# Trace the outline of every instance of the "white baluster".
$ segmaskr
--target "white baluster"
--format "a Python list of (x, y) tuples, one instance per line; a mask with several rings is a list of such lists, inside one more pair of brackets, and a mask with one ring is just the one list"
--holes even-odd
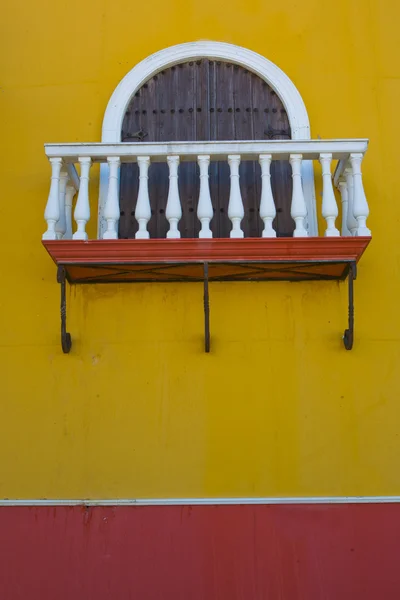
[(57, 239), (62, 239), (65, 233), (66, 229), (65, 206), (66, 189), (69, 176), (66, 171), (62, 170), (60, 174), (59, 189), (59, 219), (55, 227)]
[(73, 198), (76, 192), (75, 188), (71, 185), (67, 185), (66, 189), (65, 204), (65, 208), (66, 230), (63, 239), (68, 239), (68, 240), (72, 239), (72, 208)]
[(135, 217), (138, 222), (139, 228), (135, 235), (135, 239), (148, 239), (150, 236), (147, 230), (147, 224), (151, 217), (151, 210), (148, 185), (148, 171), (150, 163), (150, 156), (139, 156), (137, 160), (139, 168), (139, 186), (137, 202), (135, 212)]
[(213, 217), (213, 210), (209, 185), (209, 173), (210, 155), (202, 155), (197, 157), (200, 171), (200, 188), (197, 215), (201, 223), (201, 229), (199, 233), (199, 238), (212, 238), (213, 236), (210, 227), (210, 222)]
[(348, 210), (348, 195), (347, 184), (345, 180), (341, 180), (338, 185), (341, 196), (342, 208), (342, 217), (341, 236), (350, 236), (351, 233), (347, 226)]
[(322, 205), (322, 214), (327, 223), (327, 228), (325, 232), (325, 237), (336, 237), (340, 236), (339, 230), (335, 227), (335, 222), (338, 215), (338, 209), (332, 183), (331, 168), (332, 154), (320, 154), (319, 160), (322, 167), (323, 188)]
[(230, 167), (230, 192), (228, 208), (228, 216), (232, 223), (232, 229), (230, 233), (230, 238), (244, 238), (244, 233), (240, 226), (242, 220), (244, 216), (244, 210), (239, 181), (239, 166), (241, 158), (240, 155), (228, 155), (228, 163)]
[(77, 226), (77, 230), (73, 235), (73, 239), (80, 240), (87, 240), (88, 236), (86, 232), (86, 225), (90, 217), (89, 190), (89, 173), (91, 165), (91, 157), (79, 157), (78, 159), (81, 166), (80, 184), (77, 202), (75, 207), (74, 216)]
[(370, 236), (371, 232), (366, 225), (366, 220), (369, 214), (369, 209), (365, 194), (362, 180), (361, 165), (363, 158), (363, 154), (350, 154), (350, 161), (352, 166), (353, 174), (354, 197), (353, 198), (353, 213), (358, 225), (356, 232), (356, 236)]
[(47, 223), (47, 231), (43, 234), (42, 239), (47, 240), (57, 240), (56, 224), (60, 217), (59, 196), (59, 189), (60, 173), (62, 165), (62, 158), (51, 158), (50, 161), (52, 170), (50, 190), (45, 210), (44, 216)]
[(261, 170), (262, 186), (260, 206), (260, 216), (264, 223), (264, 229), (261, 237), (270, 238), (276, 237), (276, 233), (272, 226), (272, 223), (276, 215), (276, 211), (272, 192), (271, 183), (270, 164), (271, 166), (271, 155), (259, 155), (259, 162), (261, 166)]
[(357, 226), (357, 221), (354, 216), (353, 209), (354, 188), (353, 181), (353, 173), (351, 167), (346, 168), (344, 173), (346, 178), (347, 192), (348, 197), (347, 218), (347, 227), (350, 232), (350, 235), (354, 236), (356, 234)]
[(305, 220), (307, 216), (307, 210), (302, 185), (301, 175), (302, 159), (302, 154), (292, 154), (290, 157), (290, 162), (292, 170), (293, 188), (291, 208), (291, 215), (296, 225), (296, 227), (293, 233), (293, 237), (307, 237), (308, 233), (305, 227)]
[(167, 234), (167, 238), (180, 238), (181, 236), (178, 227), (179, 220), (181, 219), (182, 213), (179, 195), (178, 180), (178, 176), (179, 156), (168, 156), (167, 160), (169, 168), (169, 189), (166, 210), (166, 218), (169, 220), (170, 228)]
[(109, 168), (108, 190), (106, 202), (103, 213), (106, 223), (107, 228), (103, 235), (103, 239), (118, 239), (118, 223), (120, 215), (119, 198), (119, 178), (118, 180), (120, 163), (120, 157), (108, 157), (107, 160)]

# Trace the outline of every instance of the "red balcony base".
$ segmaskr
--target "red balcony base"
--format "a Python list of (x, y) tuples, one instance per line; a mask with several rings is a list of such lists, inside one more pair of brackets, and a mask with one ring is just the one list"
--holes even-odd
[(202, 281), (204, 277), (204, 262), (209, 264), (208, 280), (213, 281), (278, 280), (293, 281), (323, 279), (343, 279), (347, 276), (350, 263), (357, 263), (370, 241), (371, 237), (314, 238), (287, 238), (265, 239), (261, 238), (231, 239), (187, 239), (171, 240), (163, 239), (141, 240), (96, 240), (84, 242), (75, 240), (43, 241), (45, 247), (56, 264), (65, 266), (67, 279), (71, 283), (91, 283), (169, 281)]

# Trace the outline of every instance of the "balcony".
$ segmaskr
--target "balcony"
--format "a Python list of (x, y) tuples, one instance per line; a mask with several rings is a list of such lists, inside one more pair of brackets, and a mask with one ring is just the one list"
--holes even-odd
[[(44, 149), (52, 167), (51, 184), (45, 215), (47, 229), (43, 235), (43, 244), (59, 268), (58, 280), (63, 284), (65, 302), (65, 278), (71, 283), (104, 283), (126, 281), (205, 281), (205, 304), (208, 308), (208, 281), (345, 279), (349, 274), (350, 313), (352, 313), (354, 268), (372, 237), (366, 223), (369, 210), (363, 187), (361, 165), (368, 144), (368, 140), (273, 140), (275, 141), (158, 142), (71, 144), (47, 144)], [(291, 196), (287, 203), (294, 228), (292, 237), (278, 237), (274, 225), (277, 212), (271, 181), (271, 169), (276, 161), (291, 168)], [(229, 166), (229, 200), (225, 217), (229, 222), (229, 237), (213, 237), (212, 224), (215, 214), (209, 180), (210, 167), (216, 162)], [(179, 226), (186, 199), (180, 193), (180, 163), (197, 163), (198, 190), (196, 212), (199, 227), (197, 237), (182, 237)], [(246, 214), (240, 183), (241, 166), (250, 161), (258, 166), (259, 182), (256, 212), (263, 229), (258, 237), (245, 237), (242, 222)], [(121, 214), (119, 198), (120, 165), (136, 163), (138, 167), (137, 191), (129, 202), (130, 210), (137, 224), (134, 236), (130, 239), (119, 239), (118, 225)], [(167, 199), (165, 211), (160, 211), (167, 227), (165, 238), (150, 238), (149, 225), (154, 215), (149, 194), (153, 164), (164, 163), (168, 168), (166, 180)], [(306, 197), (304, 175), (312, 173), (312, 160), (321, 163), (322, 215), (325, 222), (322, 236), (312, 235), (310, 222), (316, 223), (316, 208), (313, 195)], [(93, 205), (89, 197), (89, 180), (92, 163), (101, 163), (98, 238), (89, 240), (87, 230)], [(339, 211), (334, 189), (335, 185), (340, 193), (341, 205), (341, 231), (337, 226)], [(72, 218), (73, 198), (77, 190), (78, 194), (73, 214), (76, 225), (73, 233)], [(352, 346), (352, 325), (349, 320), (351, 339), (347, 345)], [(337, 164), (332, 176), (332, 161)]]
[[(57, 264), (68, 265), (67, 275), (71, 282), (92, 281), (202, 279), (200, 263), (209, 262), (209, 279), (289, 279), (340, 278), (346, 275), (349, 262), (358, 260), (369, 242), (371, 233), (366, 224), (369, 211), (362, 183), (361, 164), (369, 142), (365, 140), (312, 140), (304, 141), (281, 140), (277, 141), (226, 142), (51, 144), (44, 146), (52, 168), (51, 186), (45, 214), (48, 227), (43, 236), (43, 244)], [(291, 167), (293, 184), (290, 213), (295, 225), (292, 238), (278, 238), (273, 226), (276, 210), (271, 184), (271, 165), (273, 161), (288, 161)], [(200, 183), (196, 215), (201, 227), (197, 239), (182, 238), (179, 230), (182, 208), (179, 190), (179, 162), (197, 162)], [(213, 202), (209, 185), (209, 167), (213, 161), (226, 161), (230, 170), (230, 189), (227, 216), (231, 225), (230, 238), (213, 238), (210, 224), (214, 216)], [(240, 185), (240, 165), (247, 161), (258, 161), (260, 165), (260, 194), (258, 210), (263, 226), (260, 238), (245, 238), (241, 225), (245, 214)], [(133, 214), (139, 226), (133, 240), (118, 239), (119, 203), (119, 171), (121, 163), (137, 162), (139, 169), (138, 197), (132, 199)], [(307, 227), (307, 207), (302, 184), (302, 163), (319, 160), (322, 167), (322, 216), (327, 224), (322, 237), (310, 236)], [(148, 225), (152, 215), (149, 194), (149, 180), (152, 176), (152, 163), (167, 163), (169, 171), (169, 186), (165, 217), (168, 227), (165, 239), (150, 239)], [(91, 214), (91, 203), (89, 199), (89, 176), (92, 163), (108, 164), (108, 182), (105, 202), (99, 211), (99, 217), (105, 221), (106, 227), (97, 240), (88, 240), (87, 227)], [(335, 226), (339, 212), (333, 186), (334, 182), (341, 193), (341, 231)], [(74, 213), (76, 232), (72, 232), (72, 201), (75, 190), (79, 190)], [(337, 161), (333, 180), (331, 174), (331, 163)], [(260, 263), (257, 268), (249, 268), (249, 263)], [(75, 168), (80, 164), (80, 176)], [(116, 265), (124, 265), (122, 269), (115, 269)], [(282, 269), (275, 268), (281, 262)], [(274, 269), (266, 268), (273, 263)]]

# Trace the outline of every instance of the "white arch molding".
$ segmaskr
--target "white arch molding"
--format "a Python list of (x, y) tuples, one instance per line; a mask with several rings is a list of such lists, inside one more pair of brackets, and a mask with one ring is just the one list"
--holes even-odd
[[(305, 140), (310, 139), (310, 125), (305, 105), (300, 94), (294, 84), (282, 70), (266, 58), (250, 50), (232, 44), (208, 41), (200, 41), (181, 44), (169, 47), (149, 56), (135, 66), (120, 82), (114, 91), (108, 103), (103, 120), (102, 135), (102, 142), (113, 143), (121, 141), (121, 134), (123, 119), (131, 98), (144, 83), (162, 70), (180, 63), (201, 58), (218, 59), (239, 65), (251, 71), (267, 82), (280, 98), (287, 112), (292, 134), (292, 139), (299, 140)], [(308, 226), (310, 236), (318, 235), (317, 225), (313, 166), (312, 161), (304, 161), (302, 169), (304, 196), (306, 200), (308, 213)], [(108, 180), (108, 165), (102, 163), (100, 173), (99, 221), (99, 237), (101, 237), (105, 227), (103, 211), (107, 194)]]

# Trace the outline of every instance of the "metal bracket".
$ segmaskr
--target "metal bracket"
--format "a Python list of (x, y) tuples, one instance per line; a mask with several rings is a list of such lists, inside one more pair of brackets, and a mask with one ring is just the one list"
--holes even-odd
[(354, 338), (354, 287), (353, 283), (356, 278), (357, 274), (357, 269), (356, 262), (351, 262), (349, 266), (348, 279), (348, 328), (344, 331), (343, 342), (346, 350), (351, 350), (353, 346)]
[(57, 271), (57, 282), (61, 284), (61, 302), (60, 306), (61, 322), (61, 344), (63, 353), (69, 353), (72, 343), (71, 339), (71, 335), (66, 330), (66, 273), (64, 265), (59, 265)]
[(208, 282), (209, 284), (208, 275), (208, 263), (204, 262), (204, 314), (205, 336), (205, 352), (208, 353), (210, 352), (210, 316), (209, 299), (209, 295)]
[[(346, 350), (352, 350), (354, 341), (354, 282), (357, 276), (357, 266), (355, 261), (349, 262), (348, 273), (348, 327), (344, 330), (343, 341)], [(64, 265), (59, 265), (57, 271), (57, 281), (61, 287), (61, 301), (60, 305), (61, 327), (61, 344), (63, 353), (69, 353), (72, 345), (71, 335), (66, 329), (66, 270)], [(204, 294), (203, 298), (204, 304), (204, 347), (206, 353), (210, 353), (210, 313), (209, 290), (209, 266), (208, 262), (203, 262), (203, 272)]]

